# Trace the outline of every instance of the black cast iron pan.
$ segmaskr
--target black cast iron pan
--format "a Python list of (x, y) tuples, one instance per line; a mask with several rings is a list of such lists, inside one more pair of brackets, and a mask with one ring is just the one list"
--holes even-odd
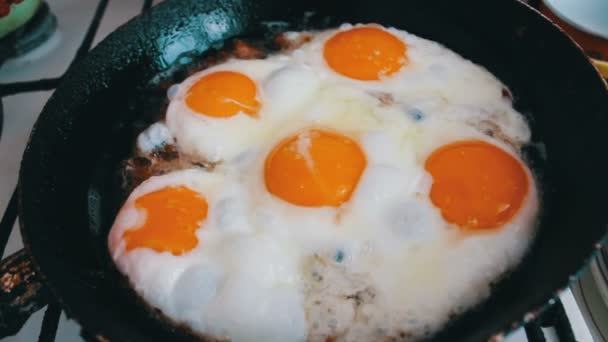
[[(44, 283), (60, 301), (69, 316), (79, 321), (90, 334), (112, 341), (160, 341), (187, 340), (190, 336), (181, 329), (161, 321), (139, 304), (130, 291), (121, 286), (118, 275), (107, 261), (106, 234), (124, 197), (116, 177), (121, 161), (128, 157), (136, 133), (154, 119), (164, 98), (163, 86), (186, 75), (190, 62), (234, 36), (260, 37), (272, 30), (329, 27), (345, 22), (374, 22), (397, 27), (443, 44), (493, 72), (513, 90), (516, 107), (527, 116), (532, 128), (534, 144), (525, 148), (525, 156), (540, 179), (543, 205), (538, 237), (527, 258), (512, 274), (497, 285), (490, 299), (477, 309), (453, 321), (435, 340), (464, 341), (488, 340), (516, 327), (535, 315), (568, 284), (598, 247), (607, 224), (608, 161), (605, 157), (608, 122), (608, 94), (605, 84), (577, 46), (553, 25), (525, 5), (514, 0), (416, 0), (334, 1), (296, 0), (288, 2), (276, 0), (169, 0), (150, 12), (130, 22), (113, 33), (81, 62), (72, 67), (48, 103), (35, 126), (23, 159), (20, 175), (20, 221), (25, 244)], [(33, 276), (30, 283), (40, 285)]]

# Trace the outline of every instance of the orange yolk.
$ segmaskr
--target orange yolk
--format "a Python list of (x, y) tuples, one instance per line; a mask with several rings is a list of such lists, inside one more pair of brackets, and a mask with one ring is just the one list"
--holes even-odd
[(296, 205), (311, 207), (330, 206), (336, 207), (349, 200), (367, 163), (363, 152), (356, 142), (345, 136), (320, 130), (313, 129), (289, 138), (278, 144), (268, 156), (265, 163), (265, 183), (269, 192), (286, 201)]
[(256, 116), (261, 106), (257, 99), (257, 88), (255, 82), (245, 75), (237, 72), (227, 71), (217, 71), (209, 74), (201, 78), (190, 88), (186, 98), (186, 103), (193, 111), (206, 116), (221, 118), (225, 118), (230, 117), (242, 112), (251, 116)]
[(476, 229), (487, 229), (497, 227), (507, 222), (514, 216), (521, 206), (528, 191), (528, 179), (523, 164), (514, 157), (496, 146), (482, 141), (462, 141), (446, 145), (434, 151), (426, 161), (425, 168), (434, 177), (430, 195), (431, 200), (441, 211), (445, 220), (465, 228)]
[(373, 26), (364, 26), (337, 33), (326, 42), (324, 48), (324, 57), (329, 66), (338, 73), (351, 78), (361, 80), (377, 80), (382, 76), (388, 76), (400, 70), (407, 60), (405, 43), (398, 38), (384, 30)]
[(145, 224), (135, 229), (126, 231), (123, 235), (126, 241), (126, 251), (141, 247), (150, 248), (158, 252), (170, 252), (174, 255), (180, 255), (195, 248), (199, 242), (195, 233), (201, 222), (207, 217), (208, 205), (206, 200), (198, 193), (184, 186), (178, 186), (164, 188), (160, 190), (146, 194), (136, 199), (135, 204), (136, 208), (145, 210), (147, 214)]

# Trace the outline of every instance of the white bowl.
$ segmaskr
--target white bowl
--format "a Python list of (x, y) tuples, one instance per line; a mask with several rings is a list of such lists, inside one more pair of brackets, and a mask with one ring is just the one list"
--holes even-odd
[(603, 38), (608, 39), (608, 0), (544, 0), (544, 2), (550, 10), (551, 10), (558, 16), (565, 21), (579, 29), (586, 32)]

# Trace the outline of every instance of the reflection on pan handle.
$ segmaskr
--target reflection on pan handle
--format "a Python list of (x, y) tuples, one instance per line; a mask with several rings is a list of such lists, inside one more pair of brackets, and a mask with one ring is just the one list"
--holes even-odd
[(49, 294), (47, 289), (43, 285), (42, 280), (27, 251), (24, 248), (1, 261), (0, 266), (0, 339), (17, 333), (32, 314), (46, 305), (49, 299)]
[(604, 61), (596, 59), (591, 58), (591, 62), (593, 63), (600, 73), (604, 78), (608, 79), (608, 61)]

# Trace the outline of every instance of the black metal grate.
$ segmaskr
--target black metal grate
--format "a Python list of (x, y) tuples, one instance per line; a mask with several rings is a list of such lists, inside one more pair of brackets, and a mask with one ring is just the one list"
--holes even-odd
[[(525, 329), (529, 342), (543, 342), (547, 340), (541, 328), (553, 327), (561, 342), (569, 342), (576, 341), (570, 324), (564, 310), (562, 303), (558, 299), (542, 316), (526, 325)], [(29, 81), (0, 84), (0, 114), (1, 116), (2, 97), (22, 93), (37, 91), (51, 90), (57, 87), (63, 75), (56, 77)], [(86, 55), (90, 49), (96, 33), (110, 0), (100, 0), (84, 38), (73, 59), (70, 66)], [(55, 341), (59, 320), (61, 313), (61, 308), (57, 302), (51, 302), (45, 312), (39, 336), (39, 342), (50, 342)], [(2, 256), (17, 217), (17, 190), (15, 189), (0, 222), (0, 254)], [(153, 0), (143, 0), (142, 11), (146, 11), (152, 6)]]
[(556, 300), (554, 304), (543, 313), (540, 317), (535, 320), (530, 322), (525, 326), (525, 330), (527, 337), (530, 342), (546, 342), (547, 340), (543, 331), (543, 328), (553, 328), (560, 341), (558, 342), (576, 342), (576, 339), (563, 305), (560, 300)]

